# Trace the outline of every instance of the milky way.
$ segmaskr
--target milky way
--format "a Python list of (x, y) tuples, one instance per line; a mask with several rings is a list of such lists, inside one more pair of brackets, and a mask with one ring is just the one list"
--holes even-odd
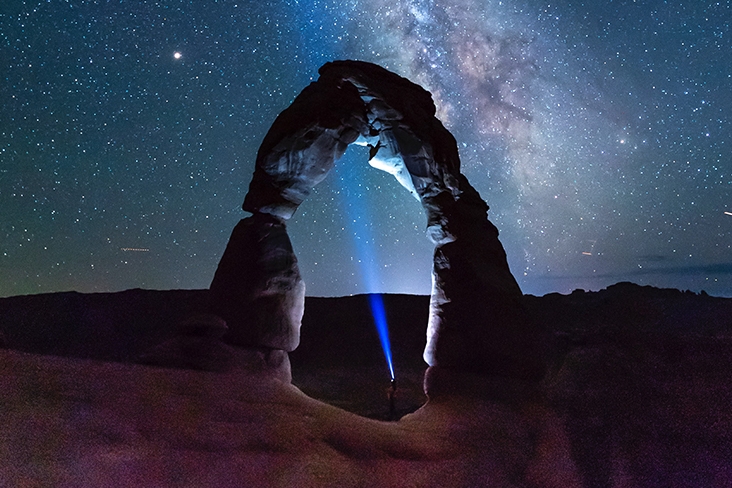
[[(464, 172), (491, 207), (489, 215), (499, 228), (512, 270), (526, 293), (598, 289), (621, 280), (732, 296), (732, 215), (732, 165), (731, 96), (732, 8), (730, 2), (669, 1), (562, 2), (450, 0), (290, 1), (257, 2), (121, 2), (4, 2), (0, 10), (0, 57), (7, 66), (0, 77), (0, 296), (65, 290), (110, 291), (133, 288), (207, 288), (233, 226), (246, 214), (240, 209), (258, 146), (273, 120), (317, 74), (317, 67), (332, 59), (372, 60), (431, 90), (441, 119), (457, 138)], [(369, 167), (362, 148), (351, 148), (290, 222), (289, 228), (310, 295), (342, 295), (370, 291), (428, 293), (432, 247), (424, 232), (425, 220), (419, 204), (389, 175)]]

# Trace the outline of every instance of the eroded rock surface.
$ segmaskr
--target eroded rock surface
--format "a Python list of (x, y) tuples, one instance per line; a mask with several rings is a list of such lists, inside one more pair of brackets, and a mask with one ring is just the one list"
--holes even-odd
[[(369, 146), (371, 166), (389, 172), (424, 205), (429, 236), (435, 244), (431, 305), (424, 359), (430, 366), (487, 375), (535, 380), (543, 376), (537, 329), (523, 310), (521, 291), (509, 269), (504, 249), (498, 239), (498, 230), (487, 218), (488, 206), (461, 172), (456, 140), (435, 116), (435, 107), (430, 94), (419, 86), (376, 65), (354, 61), (338, 61), (321, 66), (319, 79), (309, 85), (275, 121), (259, 149), (254, 175), (242, 208), (254, 214), (253, 221), (234, 233), (212, 285), (231, 330), (231, 337), (243, 344), (290, 349), (297, 345), (297, 331), (303, 301), (290, 263), (280, 266), (251, 266), (250, 261), (258, 262), (257, 252), (291, 255), (283, 221), (290, 218), (315, 185), (322, 181), (350, 143)], [(257, 222), (269, 222), (284, 234), (261, 247), (252, 236), (261, 234)], [(268, 283), (277, 283), (274, 295)]]
[(224, 338), (228, 343), (245, 347), (261, 347), (291, 351), (299, 344), (299, 330), (304, 308), (305, 286), (300, 276), (296, 258), (283, 221), (277, 217), (258, 212), (252, 217), (241, 220), (234, 229), (210, 287), (212, 310), (226, 321), (229, 329)]

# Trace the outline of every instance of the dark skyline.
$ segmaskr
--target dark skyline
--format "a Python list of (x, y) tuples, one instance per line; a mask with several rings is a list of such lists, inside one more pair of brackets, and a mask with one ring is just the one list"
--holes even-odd
[[(0, 296), (59, 291), (114, 291), (132, 288), (207, 288), (234, 224), (247, 215), (240, 209), (253, 169), (255, 152), (274, 119), (317, 74), (318, 67), (334, 58), (373, 61), (431, 90), (441, 119), (458, 140), (464, 173), (491, 207), (489, 216), (500, 230), (512, 270), (525, 293), (568, 292), (576, 288), (597, 290), (620, 280), (732, 296), (732, 90), (731, 2), (662, 1), (578, 2), (427, 0), (210, 2), (35, 2), (10, 0), (0, 5), (0, 96)], [(287, 224), (310, 296), (335, 296), (366, 292), (429, 293), (432, 251), (420, 205), (389, 175), (369, 167), (363, 148), (352, 148)]]

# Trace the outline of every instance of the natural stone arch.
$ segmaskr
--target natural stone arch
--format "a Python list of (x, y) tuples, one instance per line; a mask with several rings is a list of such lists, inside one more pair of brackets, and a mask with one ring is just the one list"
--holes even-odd
[(487, 218), (488, 206), (461, 172), (456, 140), (435, 116), (435, 107), (429, 92), (409, 81), (374, 64), (354, 61), (327, 62), (319, 71), (320, 78), (306, 87), (287, 109), (277, 117), (259, 148), (254, 174), (242, 208), (254, 215), (236, 225), (211, 285), (214, 309), (229, 325), (228, 341), (234, 345), (292, 351), (298, 346), (305, 292), (285, 224), (317, 183), (323, 180), (350, 144), (369, 145), (371, 165), (390, 173), (422, 203), (427, 216), (427, 231), (435, 246), (430, 314), (424, 359), (430, 366), (454, 371), (537, 380), (543, 372), (536, 350), (537, 332), (522, 309), (522, 293), (509, 269), (504, 249), (498, 239), (498, 230)]

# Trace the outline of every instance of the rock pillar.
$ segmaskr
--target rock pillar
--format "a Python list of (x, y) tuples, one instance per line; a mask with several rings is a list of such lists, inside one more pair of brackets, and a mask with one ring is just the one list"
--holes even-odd
[(234, 229), (210, 287), (213, 311), (227, 322), (228, 331), (224, 339), (231, 344), (247, 347), (262, 347), (292, 351), (299, 345), (299, 330), (304, 308), (305, 286), (301, 278), (292, 246), (283, 220), (268, 214), (258, 213), (252, 217), (241, 220)]
[(254, 174), (242, 208), (254, 215), (239, 222), (233, 232), (210, 287), (213, 311), (225, 319), (229, 328), (225, 341), (239, 346), (272, 348), (291, 352), (299, 344), (299, 332), (304, 306), (305, 290), (285, 224), (316, 184), (323, 180), (347, 147), (358, 138), (364, 127), (364, 107), (355, 87), (347, 83), (338, 83), (333, 80), (320, 80), (305, 88), (289, 107), (279, 115), (268, 132), (258, 151)]
[(544, 370), (539, 347), (541, 333), (524, 310), (522, 293), (509, 268), (504, 250), (498, 238), (498, 229), (486, 218), (488, 208), (464, 177), (459, 180), (463, 190), (458, 198), (438, 205), (441, 220), (440, 229), (433, 229), (432, 235), (439, 236), (434, 253), (432, 293), (424, 359), (430, 366), (488, 376), (534, 381), (542, 379)]

